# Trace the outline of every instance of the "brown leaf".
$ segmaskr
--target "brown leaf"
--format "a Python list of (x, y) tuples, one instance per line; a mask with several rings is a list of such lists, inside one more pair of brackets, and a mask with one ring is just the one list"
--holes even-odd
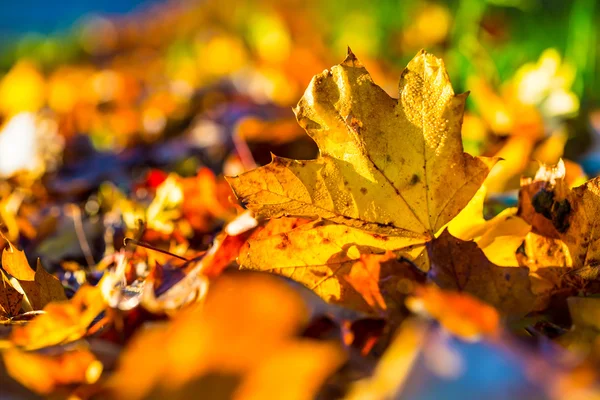
[(534, 180), (523, 180), (519, 201), (519, 212), (522, 217), (532, 224), (533, 231), (549, 238), (558, 239), (563, 242), (568, 250), (568, 258), (564, 260), (565, 252), (556, 253), (559, 257), (556, 261), (556, 265), (562, 267), (572, 265), (577, 274), (587, 279), (596, 279), (600, 270), (600, 229), (598, 229), (600, 210), (600, 178), (595, 178), (578, 187), (569, 189), (564, 177), (564, 168), (560, 163), (556, 168), (541, 166)]
[(21, 307), (23, 296), (20, 292), (13, 288), (4, 271), (0, 270), (0, 273), (2, 281), (0, 284), (0, 318), (8, 318), (13, 317), (17, 315), (21, 309)]
[(533, 310), (536, 297), (532, 292), (528, 269), (523, 267), (500, 267), (490, 262), (476, 243), (463, 241), (453, 236), (445, 229), (441, 235), (428, 245), (431, 268), (429, 272), (429, 278), (443, 289), (448, 289), (468, 293), (498, 309), (502, 314), (510, 316), (522, 316)]
[(34, 310), (42, 310), (49, 302), (66, 300), (66, 298), (62, 284), (58, 279), (46, 271), (38, 260), (35, 272), (30, 266), (24, 252), (17, 249), (8, 241), (9, 247), (4, 249), (2, 255), (2, 268), (12, 276), (17, 279), (26, 299)]
[[(29, 300), (34, 310), (39, 310), (44, 308), (48, 303), (55, 301), (62, 301), (67, 300), (63, 287), (59, 279), (47, 272), (38, 259), (34, 280), (35, 285), (29, 290), (23, 287), (25, 294)], [(20, 281), (21, 283), (25, 283), (24, 281)]]

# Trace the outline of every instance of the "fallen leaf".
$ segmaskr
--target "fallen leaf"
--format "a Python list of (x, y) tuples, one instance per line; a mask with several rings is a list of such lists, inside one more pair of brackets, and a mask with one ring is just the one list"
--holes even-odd
[(423, 252), (415, 247), (428, 241), (466, 205), (482, 183), (496, 159), (473, 157), (463, 152), (460, 130), (466, 96), (454, 94), (442, 61), (422, 50), (408, 65), (401, 76), (399, 99), (391, 98), (373, 82), (368, 72), (350, 51), (343, 63), (314, 77), (295, 111), (299, 123), (319, 146), (320, 154), (316, 160), (298, 161), (273, 156), (271, 164), (228, 179), (238, 198), (259, 216), (272, 218), (288, 216), (326, 220), (311, 224), (259, 241), (249, 241), (250, 251), (239, 256), (242, 267), (283, 273), (314, 289), (326, 300), (331, 299), (344, 303), (344, 287), (341, 277), (350, 260), (357, 260), (361, 253), (383, 253), (388, 250), (414, 258)]
[(46, 271), (39, 260), (35, 273), (33, 282), (27, 281), (18, 281), (23, 289), (28, 300), (34, 310), (41, 310), (48, 304), (51, 302), (62, 301), (67, 299), (61, 282), (57, 278)]
[(539, 296), (544, 296), (549, 297), (559, 292), (572, 291), (583, 288), (583, 283), (580, 278), (573, 274), (572, 263), (568, 248), (564, 242), (559, 239), (550, 238), (530, 232), (526, 236), (522, 246), (517, 254), (517, 258), (519, 265), (529, 268), (532, 285), (532, 292)]
[(42, 395), (49, 395), (62, 386), (77, 384), (93, 384), (99, 379), (103, 369), (102, 363), (86, 348), (78, 348), (49, 352), (28, 352), (15, 348), (2, 351), (2, 356), (8, 373), (12, 378), (31, 390)]
[(4, 249), (2, 255), (2, 268), (18, 281), (21, 290), (29, 306), (34, 310), (42, 310), (49, 302), (66, 300), (66, 298), (62, 284), (57, 278), (50, 274), (44, 269), (39, 260), (35, 272), (30, 266), (24, 252), (16, 249), (11, 242), (7, 240), (9, 247)]
[(0, 286), (0, 318), (6, 319), (18, 315), (20, 310), (21, 310), (22, 304), (23, 295), (12, 286), (9, 280), (4, 271), (0, 270), (0, 274), (2, 279)]
[(33, 350), (77, 340), (84, 337), (90, 324), (107, 306), (98, 287), (83, 286), (79, 289), (74, 297), (68, 301), (50, 303), (44, 309), (45, 313), (36, 317), (26, 325), (14, 327), (10, 337), (10, 343), (26, 350)]
[(33, 281), (35, 276), (35, 271), (30, 266), (24, 252), (15, 248), (10, 241), (6, 240), (9, 246), (2, 251), (2, 268), (10, 275), (18, 280)]
[(293, 216), (320, 217), (346, 225), (374, 232), (403, 236), (426, 241), (465, 206), (484, 180), (495, 159), (477, 158), (463, 153), (460, 133), (465, 95), (454, 95), (442, 61), (423, 51), (414, 58), (402, 74), (399, 99), (393, 99), (373, 83), (367, 71), (351, 52), (343, 63), (315, 77), (295, 110), (298, 121), (319, 146), (321, 154), (316, 160), (298, 161), (275, 157), (270, 165), (228, 179), (238, 197), (261, 217)]
[(452, 236), (466, 241), (474, 240), (491, 262), (501, 266), (519, 266), (515, 253), (521, 245), (526, 235), (531, 229), (530, 225), (524, 220), (516, 215), (518, 208), (507, 208), (491, 219), (487, 220), (483, 217), (486, 189), (484, 184), (478, 191), (468, 204), (448, 225), (448, 230)]
[(463, 241), (452, 236), (446, 229), (439, 237), (428, 245), (431, 268), (429, 272), (429, 278), (443, 289), (465, 292), (495, 307), (501, 314), (511, 316), (522, 316), (533, 310), (536, 306), (536, 297), (531, 290), (531, 285), (528, 268), (522, 267), (500, 267), (489, 261), (476, 243)]
[[(240, 255), (238, 261), (245, 268), (272, 272), (294, 279), (302, 283), (326, 301), (347, 306), (356, 310), (371, 313), (376, 312), (364, 295), (370, 298), (374, 293), (373, 281), (369, 279), (367, 284), (371, 289), (357, 282), (356, 277), (352, 277), (352, 269), (357, 274), (361, 267), (361, 257), (369, 254), (376, 259), (383, 257), (374, 255), (382, 251), (401, 248), (405, 238), (380, 235), (326, 221), (316, 221), (299, 226), (287, 232), (282, 232), (271, 236), (250, 238)], [(401, 297), (409, 293), (412, 289), (414, 282), (419, 280), (420, 272), (409, 262), (400, 262), (395, 259), (400, 257), (397, 253), (393, 260), (389, 259), (389, 265), (379, 273), (379, 283), (384, 282), (388, 288), (387, 295)], [(422, 246), (414, 248), (404, 248), (401, 254), (410, 259), (416, 258), (422, 251)]]
[[(560, 264), (561, 259), (556, 260), (557, 266), (567, 266), (571, 265), (578, 275), (588, 279), (595, 279), (598, 275), (598, 267), (600, 263), (600, 248), (597, 244), (600, 240), (600, 229), (597, 229), (600, 211), (600, 178), (595, 178), (580, 186), (570, 189), (564, 179), (565, 173), (564, 167), (560, 163), (556, 168), (541, 166), (534, 180), (523, 180), (519, 200), (519, 214), (532, 225), (533, 231), (549, 238), (561, 240), (566, 246), (571, 263), (565, 258), (566, 264)], [(560, 256), (565, 255), (563, 251)]]
[(423, 286), (415, 289), (415, 294), (407, 299), (407, 305), (410, 310), (416, 313), (435, 318), (442, 326), (455, 335), (466, 340), (476, 340), (483, 335), (494, 335), (498, 333), (500, 328), (500, 317), (495, 308), (478, 300), (468, 294), (442, 290), (434, 286)]
[[(116, 372), (109, 381), (107, 387), (115, 398), (138, 399), (149, 395), (173, 398), (191, 398), (211, 392), (211, 398), (230, 398), (245, 399), (256, 398), (259, 394), (268, 398), (281, 395), (281, 385), (262, 386), (265, 379), (285, 383), (287, 397), (294, 399), (312, 398), (325, 378), (343, 362), (344, 357), (339, 348), (330, 343), (294, 338), (306, 321), (307, 313), (301, 297), (286, 284), (268, 275), (251, 275), (238, 273), (219, 277), (212, 286), (203, 305), (197, 304), (177, 314), (171, 322), (140, 332), (124, 352)], [(162, 360), (158, 365), (154, 361), (158, 356)]]

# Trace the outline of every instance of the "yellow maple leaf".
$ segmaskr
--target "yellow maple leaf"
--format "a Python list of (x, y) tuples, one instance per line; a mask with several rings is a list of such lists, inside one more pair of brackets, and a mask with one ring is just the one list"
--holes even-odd
[(516, 251), (520, 247), (531, 228), (528, 223), (516, 215), (519, 210), (515, 207), (507, 208), (490, 220), (486, 220), (483, 215), (486, 188), (484, 184), (467, 205), (448, 225), (448, 231), (456, 238), (467, 241), (474, 240), (482, 250), (490, 261), (501, 266), (519, 266), (516, 256)]
[(275, 217), (292, 216), (325, 220), (299, 227), (292, 231), (250, 243), (248, 252), (239, 256), (243, 267), (262, 270), (272, 270), (290, 276), (314, 289), (325, 299), (342, 302), (351, 287), (336, 274), (345, 261), (356, 260), (364, 253), (382, 253), (389, 250), (415, 258), (423, 250), (417, 246), (427, 242), (464, 207), (479, 188), (496, 159), (473, 157), (463, 152), (460, 132), (466, 95), (455, 95), (442, 60), (421, 50), (401, 74), (399, 98), (394, 99), (372, 81), (371, 76), (351, 51), (344, 62), (314, 77), (295, 111), (299, 123), (319, 146), (320, 154), (317, 159), (300, 161), (273, 156), (271, 164), (228, 179), (236, 195), (260, 217)]

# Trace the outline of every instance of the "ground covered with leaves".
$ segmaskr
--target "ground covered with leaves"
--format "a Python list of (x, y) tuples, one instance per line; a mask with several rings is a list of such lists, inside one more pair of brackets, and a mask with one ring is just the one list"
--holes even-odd
[[(419, 34), (419, 24), (409, 22), (402, 30), (403, 51), (414, 55), (392, 85), (385, 64), (348, 50), (345, 60), (331, 67), (321, 36), (302, 24), (311, 19), (304, 14), (262, 9), (242, 41), (221, 7), (206, 7), (159, 9), (166, 26), (179, 25), (179, 34), (166, 33), (150, 14), (118, 29), (106, 20), (92, 24), (98, 36), (83, 37), (87, 56), (45, 67), (30, 60), (16, 61), (0, 81), (0, 244), (3, 248), (0, 267), (0, 392), (8, 398), (349, 399), (506, 399), (594, 399), (600, 397), (600, 178), (590, 179), (578, 162), (561, 158), (580, 106), (576, 70), (551, 48), (535, 62), (525, 63), (501, 85), (494, 85), (486, 74), (469, 71), (461, 81), (474, 94), (456, 94), (444, 58), (414, 47), (444, 47), (450, 31)], [(450, 23), (451, 13), (433, 2), (415, 10), (415, 21), (422, 13)], [(579, 160), (593, 175), (594, 153)], [(597, 115), (588, 109), (592, 128)]]

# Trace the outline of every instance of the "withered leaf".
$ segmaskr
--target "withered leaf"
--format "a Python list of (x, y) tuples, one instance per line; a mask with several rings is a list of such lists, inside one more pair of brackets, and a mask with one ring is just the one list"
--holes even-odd
[(571, 266), (581, 276), (588, 279), (595, 279), (598, 275), (600, 263), (600, 230), (598, 226), (600, 222), (600, 178), (595, 178), (580, 186), (570, 189), (565, 181), (564, 173), (542, 174), (546, 167), (542, 167), (534, 181), (523, 181), (520, 193), (519, 214), (532, 225), (533, 231), (551, 239), (558, 239), (566, 245), (568, 252), (556, 252), (561, 257), (556, 260), (556, 266)]
[(49, 303), (55, 301), (62, 301), (67, 299), (65, 295), (64, 289), (61, 283), (57, 278), (46, 271), (38, 259), (37, 267), (34, 276), (34, 281), (19, 281), (31, 305), (34, 310), (41, 310)]
[(12, 286), (5, 273), (0, 269), (1, 280), (0, 287), (0, 318), (9, 318), (17, 315), (21, 309), (23, 295)]
[(515, 252), (521, 245), (525, 237), (531, 228), (529, 224), (517, 215), (517, 208), (507, 208), (491, 219), (487, 220), (483, 216), (486, 188), (484, 184), (467, 205), (448, 225), (448, 231), (455, 237), (465, 241), (474, 240), (483, 251), (488, 259), (499, 266), (519, 266)]
[(467, 340), (477, 339), (482, 335), (493, 335), (499, 333), (500, 323), (500, 318), (495, 308), (482, 302), (466, 293), (442, 290), (434, 285), (420, 287), (415, 290), (415, 294), (407, 299), (407, 306), (411, 311), (433, 317), (450, 332)]
[(9, 247), (4, 249), (2, 255), (2, 269), (12, 276), (18, 281), (26, 299), (34, 310), (42, 310), (49, 302), (66, 300), (65, 292), (61, 283), (58, 279), (46, 271), (38, 259), (36, 271), (31, 268), (24, 252), (17, 249), (8, 241)]
[(13, 247), (12, 243), (8, 240), (8, 248), (5, 248), (2, 253), (2, 268), (9, 274), (18, 280), (33, 281), (34, 279), (35, 271), (30, 267), (24, 252)]
[(528, 268), (522, 267), (500, 267), (489, 261), (476, 243), (463, 241), (452, 236), (448, 231), (444, 230), (442, 234), (428, 245), (431, 268), (429, 272), (429, 278), (443, 289), (449, 289), (468, 293), (493, 306), (504, 315), (515, 316), (522, 316), (533, 310), (536, 298), (531, 289), (531, 285)]
[(210, 392), (212, 398), (252, 399), (257, 398), (278, 398), (285, 389), (286, 398), (313, 398), (323, 381), (343, 362), (345, 357), (340, 347), (332, 343), (296, 338), (307, 318), (307, 310), (300, 295), (283, 282), (265, 274), (238, 274), (223, 275), (216, 279), (203, 305), (196, 304), (177, 314), (170, 322), (139, 332), (123, 354), (118, 369), (108, 382), (111, 398), (136, 399), (150, 396), (174, 398), (196, 398)]
[(74, 297), (68, 301), (50, 303), (44, 309), (45, 313), (36, 317), (25, 326), (18, 326), (13, 329), (10, 339), (13, 345), (29, 350), (42, 348), (80, 339), (85, 335), (88, 327), (92, 322), (107, 307), (99, 287), (83, 286), (78, 291)]

